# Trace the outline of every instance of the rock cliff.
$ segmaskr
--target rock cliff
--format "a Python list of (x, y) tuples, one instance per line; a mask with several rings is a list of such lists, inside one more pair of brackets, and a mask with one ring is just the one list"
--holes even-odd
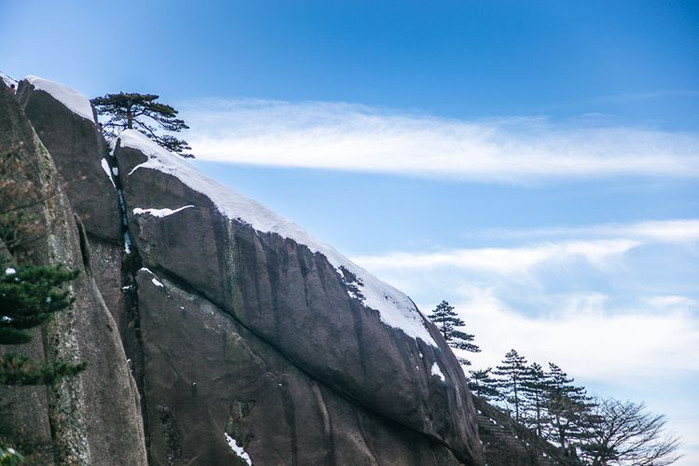
[[(21, 84), (17, 99), (65, 181), (65, 191), (84, 228), (83, 262), (96, 283), (95, 298), (106, 305), (116, 321), (114, 335), (121, 335), (142, 399), (145, 444), (151, 464), (359, 465), (364, 464), (429, 465), (483, 464), (475, 412), (460, 366), (439, 334), (405, 295), (381, 282), (293, 224), (256, 203), (203, 177), (189, 164), (155, 145), (134, 130), (121, 134), (112, 156), (96, 127), (89, 102), (75, 92), (39, 78), (31, 78)], [(121, 382), (130, 380), (130, 374), (113, 373)], [(100, 317), (109, 317), (102, 303)]]
[[(15, 432), (22, 441), (33, 446), (35, 464), (98, 464), (102, 465), (147, 464), (139, 395), (129, 369), (118, 330), (95, 283), (83, 226), (71, 207), (70, 202), (63, 190), (63, 182), (49, 153), (20, 108), (17, 101), (4, 87), (0, 85), (0, 154), (4, 162), (11, 158), (18, 161), (11, 173), (2, 173), (33, 189), (30, 195), (37, 199), (31, 204), (39, 226), (36, 237), (22, 261), (37, 264), (61, 264), (81, 272), (78, 278), (72, 282), (72, 291), (76, 299), (70, 311), (59, 313), (30, 344), (10, 349), (40, 360), (87, 363), (87, 369), (79, 375), (48, 387), (0, 387), (0, 404), (4, 420), (11, 425), (2, 426)], [(76, 135), (75, 128), (68, 124), (70, 137)], [(73, 119), (74, 115), (62, 114), (63, 118)]]

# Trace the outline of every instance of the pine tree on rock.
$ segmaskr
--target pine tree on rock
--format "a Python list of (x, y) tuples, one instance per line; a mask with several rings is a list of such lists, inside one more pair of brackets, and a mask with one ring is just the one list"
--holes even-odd
[[(7, 266), (0, 277), (0, 345), (16, 345), (26, 343), (32, 339), (29, 330), (44, 323), (54, 314), (69, 307), (74, 301), (68, 290), (62, 289), (66, 284), (77, 276), (77, 271), (69, 271), (59, 266), (25, 266), (16, 268)], [(85, 364), (72, 364), (60, 362), (36, 362), (24, 356), (10, 352), (0, 355), (0, 385), (32, 385), (53, 383), (66, 376), (74, 375), (84, 370)]]
[[(458, 329), (465, 326), (465, 322), (458, 316), (453, 307), (446, 301), (441, 301), (428, 317), (437, 326), (450, 347), (471, 352), (481, 352), (480, 348), (476, 345), (471, 343), (476, 336), (466, 333)], [(470, 361), (462, 357), (458, 357), (459, 362), (464, 365), (471, 365)]]
[(182, 119), (176, 118), (178, 111), (171, 106), (157, 101), (160, 96), (152, 94), (128, 93), (121, 92), (117, 94), (107, 94), (101, 97), (91, 99), (91, 103), (95, 106), (98, 114), (108, 116), (109, 120), (101, 126), (106, 136), (114, 137), (121, 131), (127, 129), (136, 129), (166, 149), (186, 158), (194, 158), (192, 154), (184, 152), (192, 149), (185, 140), (179, 139), (169, 134), (159, 134), (158, 128), (170, 132), (178, 132), (189, 128)]

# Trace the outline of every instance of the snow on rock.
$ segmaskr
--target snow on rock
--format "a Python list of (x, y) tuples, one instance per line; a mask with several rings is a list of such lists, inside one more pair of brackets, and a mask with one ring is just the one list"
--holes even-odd
[(239, 458), (243, 459), (248, 465), (252, 466), (252, 461), (248, 453), (244, 451), (244, 449), (240, 446), (238, 444), (235, 439), (228, 434), (229, 433), (224, 433), (227, 442), (229, 446)]
[(431, 368), (431, 375), (439, 377), (442, 381), (446, 381), (446, 379), (444, 375), (438, 365), (437, 362), (434, 362)]
[(25, 79), (37, 89), (48, 93), (57, 100), (63, 104), (74, 113), (89, 120), (94, 122), (94, 117), (91, 105), (89, 99), (82, 94), (70, 88), (58, 83), (35, 76), (29, 74)]
[(164, 284), (158, 280), (154, 273), (149, 269), (145, 267), (143, 267), (138, 271), (141, 272), (145, 272), (153, 276), (154, 277), (150, 280), (154, 286), (164, 288)]
[(165, 150), (136, 130), (126, 130), (119, 137), (121, 146), (139, 150), (149, 157), (147, 161), (133, 168), (130, 174), (140, 169), (156, 170), (176, 177), (190, 188), (209, 197), (223, 215), (248, 224), (258, 231), (276, 233), (308, 247), (311, 251), (323, 254), (336, 269), (347, 285), (349, 295), (362, 301), (366, 307), (377, 310), (383, 323), (389, 326), (403, 330), (408, 336), (421, 339), (426, 343), (437, 346), (426, 328), (426, 319), (406, 295), (387, 284), (382, 282), (329, 246), (317, 240), (298, 226), (268, 209), (259, 203), (244, 196), (204, 176), (182, 158)]
[(103, 170), (109, 179), (114, 188), (116, 188), (115, 182), (111, 171), (107, 161), (104, 157), (101, 160), (101, 166)]
[(166, 208), (161, 209), (157, 209), (151, 208), (150, 209), (136, 208), (133, 209), (133, 215), (141, 215), (148, 214), (160, 218), (168, 216), (176, 213), (188, 208), (193, 208), (193, 205), (187, 205), (176, 209), (175, 210)]

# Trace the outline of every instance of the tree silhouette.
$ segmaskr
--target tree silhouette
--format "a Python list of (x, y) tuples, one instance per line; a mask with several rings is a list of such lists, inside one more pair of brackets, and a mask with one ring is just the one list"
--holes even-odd
[[(471, 352), (481, 352), (480, 348), (472, 342), (475, 336), (464, 332), (458, 329), (464, 327), (465, 323), (457, 314), (452, 306), (446, 301), (441, 301), (428, 317), (438, 327), (444, 338), (450, 347)], [(469, 365), (472, 363), (465, 358), (459, 357), (459, 362), (464, 365)]]
[(192, 154), (184, 152), (192, 149), (185, 140), (179, 139), (169, 134), (159, 134), (159, 128), (169, 132), (178, 132), (189, 128), (182, 119), (176, 118), (178, 111), (171, 106), (157, 101), (160, 96), (152, 94), (128, 93), (121, 92), (117, 94), (108, 94), (90, 100), (95, 107), (98, 114), (108, 116), (109, 120), (101, 126), (106, 136), (114, 137), (121, 131), (127, 129), (136, 129), (166, 149), (186, 158), (194, 158)]

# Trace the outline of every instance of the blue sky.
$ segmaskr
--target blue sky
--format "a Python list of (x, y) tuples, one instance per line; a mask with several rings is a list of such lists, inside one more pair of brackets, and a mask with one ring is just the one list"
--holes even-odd
[(119, 2), (61, 2), (29, 0), (4, 6), (0, 20), (0, 70), (17, 79), (31, 73), (66, 84), (89, 96), (121, 91), (153, 92), (179, 108), (192, 129), (183, 136), (193, 144), (200, 170), (286, 216), (388, 282), (408, 293), (425, 312), (446, 298), (461, 312), (484, 352), (470, 357), (478, 368), (497, 363), (512, 346), (533, 361), (557, 363), (599, 395), (646, 401), (650, 409), (668, 414), (670, 427), (685, 439), (683, 465), (699, 464), (699, 408), (695, 400), (699, 383), (699, 264), (699, 3), (688, 1), (437, 1), (303, 1)]

